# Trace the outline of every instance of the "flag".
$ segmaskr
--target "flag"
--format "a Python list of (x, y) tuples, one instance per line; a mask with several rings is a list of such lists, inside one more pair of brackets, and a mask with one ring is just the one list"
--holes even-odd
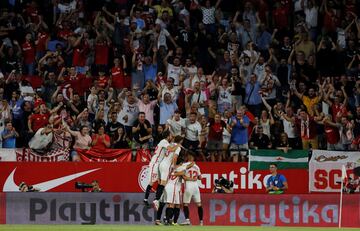
[(108, 149), (100, 150), (94, 149), (86, 150), (76, 149), (76, 150), (82, 161), (87, 162), (131, 162), (132, 157), (132, 153), (131, 149)]
[(347, 179), (347, 174), (346, 170), (345, 165), (342, 165), (342, 180), (344, 183), (345, 179)]
[(264, 170), (269, 169), (269, 165), (272, 163), (276, 163), (279, 169), (308, 169), (308, 151), (304, 150), (289, 150), (286, 154), (281, 150), (250, 150), (249, 159), (249, 171), (258, 170)]

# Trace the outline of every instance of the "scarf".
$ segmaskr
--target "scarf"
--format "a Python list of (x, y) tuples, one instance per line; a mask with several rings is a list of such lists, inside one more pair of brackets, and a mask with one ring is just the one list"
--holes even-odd
[(310, 135), (310, 133), (309, 129), (310, 125), (309, 116), (307, 116), (306, 120), (301, 119), (301, 136), (302, 138), (306, 138), (308, 139)]

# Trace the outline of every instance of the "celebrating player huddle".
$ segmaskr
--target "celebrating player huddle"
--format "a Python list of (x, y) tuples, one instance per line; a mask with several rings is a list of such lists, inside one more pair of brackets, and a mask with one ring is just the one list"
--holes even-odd
[[(171, 133), (166, 131), (164, 135), (164, 139), (160, 141), (155, 150), (155, 153), (150, 162), (150, 182), (146, 189), (144, 203), (149, 207), (148, 198), (154, 183), (159, 182), (153, 203), (154, 207), (157, 211), (156, 225), (162, 225), (160, 220), (161, 218), (163, 208), (167, 205), (165, 218), (165, 224), (176, 225), (180, 214), (180, 205), (183, 204), (183, 208), (186, 221), (181, 224), (184, 225), (190, 225), (189, 214), (189, 210), (188, 206), (192, 198), (193, 198), (198, 207), (198, 213), (201, 226), (203, 223), (203, 210), (201, 204), (200, 192), (197, 182), (201, 177), (200, 168), (195, 164), (193, 155), (189, 152), (185, 152), (185, 150), (181, 145), (183, 138), (180, 136), (173, 137)], [(184, 158), (188, 161), (184, 163)]]

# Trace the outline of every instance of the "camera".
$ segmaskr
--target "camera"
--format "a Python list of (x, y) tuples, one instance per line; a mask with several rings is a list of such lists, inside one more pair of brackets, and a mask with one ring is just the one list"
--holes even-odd
[(92, 184), (88, 184), (83, 182), (75, 182), (75, 188), (77, 189), (81, 189), (83, 192), (87, 190), (85, 189), (92, 189), (93, 187), (93, 185)]
[(215, 188), (214, 188), (213, 192), (218, 193), (232, 193), (233, 191), (233, 185), (234, 185), (233, 181), (230, 181), (222, 177), (219, 179), (215, 179), (214, 185), (215, 183)]
[(78, 189), (82, 190), (82, 192), (102, 192), (102, 189), (101, 189), (97, 180), (95, 180), (90, 184), (82, 182), (75, 182), (75, 188)]

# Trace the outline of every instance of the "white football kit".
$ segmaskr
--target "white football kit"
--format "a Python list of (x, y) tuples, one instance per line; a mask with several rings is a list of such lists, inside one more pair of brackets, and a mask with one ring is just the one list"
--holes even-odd
[[(166, 203), (173, 204), (177, 204), (175, 205), (181, 204), (182, 196), (182, 177), (180, 176), (176, 176), (171, 174), (165, 187), (165, 193), (164, 202)], [(173, 173), (177, 172), (181, 172), (186, 170), (186, 166), (182, 165), (173, 170)]]
[(166, 139), (162, 139), (156, 147), (153, 157), (152, 157), (149, 165), (150, 169), (150, 182), (156, 182), (159, 178), (159, 165), (162, 160), (167, 152), (167, 149), (170, 144)]
[[(166, 181), (168, 180), (172, 165), (173, 159), (175, 155), (179, 156), (181, 149), (179, 146), (175, 151), (171, 152), (172, 151), (167, 151), (161, 161), (159, 165), (160, 179), (162, 181)], [(174, 146), (177, 144), (173, 143), (170, 145)]]
[[(201, 201), (200, 192), (198, 182), (197, 180), (199, 176), (201, 176), (200, 168), (195, 164), (193, 166), (186, 170), (185, 176), (194, 179), (196, 179), (196, 181), (185, 181), (183, 203), (188, 204), (190, 204), (192, 197), (195, 203), (200, 203)], [(190, 162), (182, 164), (185, 166), (189, 165), (191, 163), (188, 163)]]

